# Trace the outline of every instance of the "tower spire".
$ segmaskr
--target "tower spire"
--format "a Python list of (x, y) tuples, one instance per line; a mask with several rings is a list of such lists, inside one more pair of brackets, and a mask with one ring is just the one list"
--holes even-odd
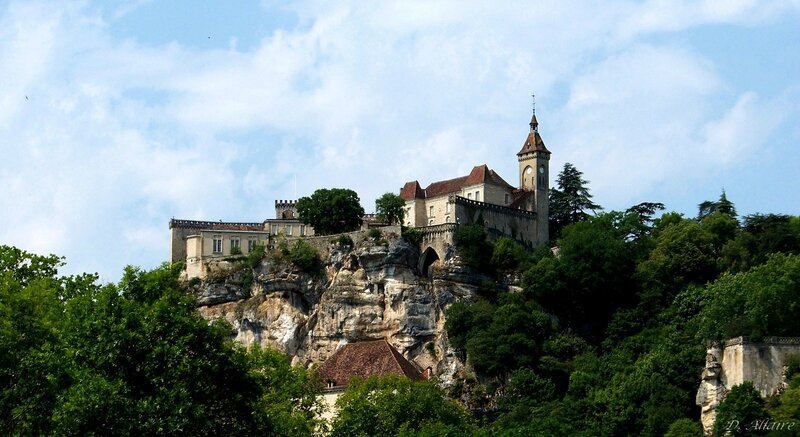
[(535, 94), (532, 94), (532, 117), (530, 122), (531, 132), (538, 132), (538, 123), (535, 112)]

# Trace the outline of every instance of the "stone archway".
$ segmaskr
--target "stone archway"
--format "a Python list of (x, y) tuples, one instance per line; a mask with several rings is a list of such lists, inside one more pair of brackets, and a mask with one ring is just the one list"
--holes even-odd
[(431, 275), (430, 266), (440, 258), (436, 250), (431, 247), (427, 247), (423, 252), (420, 258), (419, 265), (419, 270), (422, 276), (428, 277)]

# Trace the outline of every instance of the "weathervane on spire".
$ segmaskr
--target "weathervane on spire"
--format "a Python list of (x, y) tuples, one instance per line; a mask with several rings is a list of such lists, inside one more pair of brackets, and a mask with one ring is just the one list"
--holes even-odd
[(530, 124), (531, 130), (531, 132), (538, 132), (538, 122), (536, 118), (535, 109), (535, 94), (532, 94), (532, 116)]

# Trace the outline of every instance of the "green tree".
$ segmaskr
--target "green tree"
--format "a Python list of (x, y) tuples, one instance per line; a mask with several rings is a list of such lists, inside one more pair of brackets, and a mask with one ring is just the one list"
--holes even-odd
[(686, 418), (681, 418), (671, 424), (665, 436), (666, 437), (703, 437), (703, 432), (702, 426), (699, 421)]
[(361, 224), (364, 211), (360, 204), (360, 199), (355, 191), (348, 189), (335, 188), (317, 190), (309, 197), (303, 197), (298, 200), (297, 205), (298, 214), (303, 222), (312, 226), (316, 234), (325, 235), (352, 231), (358, 229)]
[(433, 382), (423, 381), (414, 381), (394, 374), (378, 377), (371, 377), (365, 380), (353, 379), (346, 390), (337, 400), (336, 405), (338, 413), (332, 424), (331, 437), (353, 436), (435, 435), (435, 431), (442, 432), (446, 435), (457, 435), (470, 434), (473, 429), (467, 412), (461, 405), (446, 399), (443, 392)]
[(511, 238), (506, 236), (502, 236), (495, 241), (491, 259), (491, 264), (499, 271), (505, 272), (518, 271), (523, 271), (530, 267), (530, 255), (524, 247), (516, 241)]
[(591, 200), (592, 196), (586, 186), (589, 182), (583, 179), (583, 173), (578, 170), (570, 163), (565, 163), (563, 169), (558, 176), (556, 182), (558, 188), (551, 188), (549, 196), (549, 209), (550, 231), (551, 238), (557, 238), (565, 226), (575, 223), (589, 219), (588, 210), (593, 212), (602, 208)]
[(734, 386), (717, 408), (717, 413), (714, 428), (714, 433), (719, 436), (724, 435), (745, 436), (762, 434), (754, 428), (755, 423), (768, 417), (764, 407), (763, 401), (752, 382), (747, 381), (741, 384)]
[(389, 192), (385, 193), (375, 201), (376, 212), (378, 216), (379, 220), (389, 223), (389, 224), (402, 223), (404, 216), (405, 201), (398, 195), (394, 193)]
[(647, 294), (643, 297), (649, 304), (648, 312), (654, 313), (665, 307), (685, 286), (692, 284), (703, 284), (715, 278), (716, 274), (716, 265), (713, 249), (713, 239), (711, 234), (694, 221), (684, 220), (668, 226), (658, 234), (655, 246), (648, 259), (638, 265), (638, 273)]
[(735, 207), (731, 201), (727, 199), (726, 193), (723, 188), (721, 195), (717, 201), (708, 201), (708, 200), (701, 202), (698, 206), (698, 215), (697, 219), (701, 220), (707, 216), (716, 213), (725, 214), (735, 219), (737, 215)]
[(700, 315), (701, 324), (699, 341), (728, 338), (741, 335), (757, 337), (766, 335), (793, 336), (800, 335), (800, 319), (796, 316), (800, 308), (800, 255), (773, 254), (766, 263), (743, 273), (733, 274), (724, 274), (706, 289), (707, 301)]
[(486, 231), (482, 225), (478, 224), (470, 224), (457, 227), (453, 237), (459, 255), (464, 264), (482, 271), (488, 271), (491, 267), (491, 258), (493, 250), (492, 245), (488, 240)]

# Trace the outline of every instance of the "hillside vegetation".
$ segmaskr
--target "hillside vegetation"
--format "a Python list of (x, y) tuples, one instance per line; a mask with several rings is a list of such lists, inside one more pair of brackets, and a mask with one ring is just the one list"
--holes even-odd
[[(482, 285), (479, 299), (471, 304), (456, 302), (447, 309), (446, 328), (452, 347), (464, 355), (473, 372), (444, 392), (432, 383), (392, 379), (356, 380), (340, 400), (341, 418), (326, 425), (317, 419), (319, 384), (311, 370), (289, 366), (289, 358), (276, 351), (240, 348), (230, 340), (230, 325), (208, 322), (197, 314), (196, 303), (178, 280), (181, 265), (165, 265), (150, 272), (128, 267), (119, 284), (98, 285), (96, 275), (60, 276), (61, 257), (34, 255), (13, 247), (0, 246), (0, 433), (7, 435), (172, 435), (310, 435), (321, 432), (343, 435), (382, 433), (409, 435), (700, 435), (699, 410), (694, 401), (708, 341), (742, 335), (756, 337), (771, 335), (800, 336), (800, 217), (758, 213), (740, 218), (723, 194), (719, 201), (702, 203), (697, 219), (669, 213), (653, 218), (659, 204), (640, 204), (624, 212), (577, 214), (557, 224), (554, 245), (531, 252), (507, 237), (490, 242), (481, 226), (461, 226), (455, 235), (462, 262), (495, 279)], [(725, 416), (800, 421), (800, 376), (795, 376), (785, 393), (764, 402), (745, 385), (730, 394), (718, 411)], [(452, 399), (464, 400), (472, 414)], [(520, 287), (504, 286), (516, 277)], [(800, 366), (791, 365), (790, 378)]]

